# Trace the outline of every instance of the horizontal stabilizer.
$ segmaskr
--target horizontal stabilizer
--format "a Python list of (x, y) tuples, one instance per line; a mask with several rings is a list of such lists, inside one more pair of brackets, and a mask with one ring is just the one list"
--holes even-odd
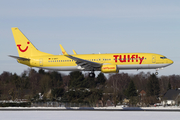
[(20, 57), (9, 55), (9, 57), (10, 57), (21, 60), (29, 60), (31, 59)]

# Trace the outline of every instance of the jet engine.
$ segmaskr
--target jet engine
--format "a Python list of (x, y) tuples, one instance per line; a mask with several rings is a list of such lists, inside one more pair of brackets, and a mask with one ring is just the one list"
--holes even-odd
[(109, 64), (111, 65), (107, 64), (109, 65), (102, 65), (101, 70), (101, 72), (106, 73), (118, 73), (120, 71), (117, 69), (117, 65), (115, 65)]

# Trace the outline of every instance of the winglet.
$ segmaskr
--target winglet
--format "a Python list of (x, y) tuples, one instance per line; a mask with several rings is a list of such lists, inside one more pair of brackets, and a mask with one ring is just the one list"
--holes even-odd
[(78, 54), (74, 51), (76, 50), (73, 50), (74, 55)]
[(62, 52), (64, 56), (65, 55), (69, 55), (68, 54), (62, 46), (63, 45), (59, 44)]

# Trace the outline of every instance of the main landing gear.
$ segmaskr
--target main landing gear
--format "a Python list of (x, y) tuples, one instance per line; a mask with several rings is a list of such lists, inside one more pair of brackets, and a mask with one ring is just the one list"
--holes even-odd
[(94, 78), (95, 76), (95, 74), (93, 70), (90, 74), (89, 72), (89, 76), (90, 78)]

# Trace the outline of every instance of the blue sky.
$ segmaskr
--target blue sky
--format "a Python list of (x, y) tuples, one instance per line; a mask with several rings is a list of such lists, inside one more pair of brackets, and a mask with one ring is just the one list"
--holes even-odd
[[(19, 74), (28, 69), (27, 66), (17, 63), (15, 59), (8, 57), (8, 55), (18, 55), (13, 36), (11, 31), (11, 27), (18, 27), (26, 36), (39, 50), (53, 54), (60, 54), (61, 52), (59, 45), (61, 43), (68, 53), (73, 54), (72, 49), (75, 49), (77, 53), (81, 54), (102, 53), (122, 53), (135, 52), (156, 53), (164, 55), (174, 61), (174, 64), (164, 69), (159, 71), (159, 75), (166, 75), (179, 74), (180, 58), (180, 39), (180, 0), (174, 0), (171, 1), (167, 0), (113, 0), (55, 0), (51, 1), (47, 0), (28, 0), (30, 1), (18, 0), (12, 1), (8, 0), (0, 1), (0, 75), (3, 71), (7, 71)], [(135, 74), (139, 72), (135, 70), (121, 71), (122, 72), (127, 72)], [(153, 72), (156, 70), (142, 70), (146, 72), (150, 71)]]

